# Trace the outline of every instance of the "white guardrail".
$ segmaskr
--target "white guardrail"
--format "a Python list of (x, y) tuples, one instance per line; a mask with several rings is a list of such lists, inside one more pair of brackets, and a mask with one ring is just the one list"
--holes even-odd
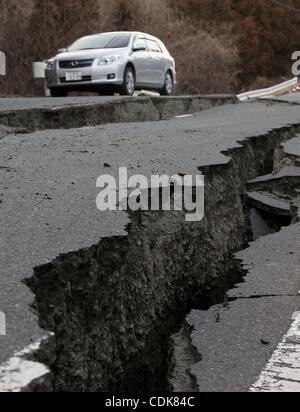
[(248, 92), (240, 94), (237, 96), (240, 101), (246, 101), (251, 99), (260, 98), (264, 98), (271, 97), (281, 92), (287, 91), (294, 86), (298, 85), (298, 78), (296, 77), (286, 82), (276, 85), (272, 87), (253, 91)]

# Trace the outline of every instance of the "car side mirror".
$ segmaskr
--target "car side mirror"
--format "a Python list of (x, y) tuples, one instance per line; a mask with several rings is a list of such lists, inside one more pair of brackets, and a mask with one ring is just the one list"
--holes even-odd
[(63, 49), (59, 49), (58, 52), (59, 53), (65, 53), (69, 50), (66, 48), (61, 48)]
[(146, 51), (146, 47), (142, 46), (137, 46), (139, 47), (134, 47), (133, 50), (135, 52), (142, 51)]

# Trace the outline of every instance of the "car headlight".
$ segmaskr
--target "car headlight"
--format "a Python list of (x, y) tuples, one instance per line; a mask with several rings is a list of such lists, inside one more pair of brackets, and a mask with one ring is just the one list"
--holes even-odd
[(55, 64), (54, 60), (49, 60), (47, 63), (46, 69), (49, 70), (51, 70), (55, 68)]
[(104, 56), (98, 59), (97, 65), (99, 66), (102, 65), (107, 65), (115, 63), (119, 61), (120, 60), (120, 56), (118, 55), (107, 55), (109, 56)]

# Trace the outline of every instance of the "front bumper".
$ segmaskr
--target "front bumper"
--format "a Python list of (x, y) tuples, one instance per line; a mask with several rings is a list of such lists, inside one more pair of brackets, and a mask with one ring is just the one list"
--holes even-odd
[[(60, 62), (56, 61), (53, 69), (46, 69), (45, 73), (47, 88), (61, 87), (66, 87), (70, 89), (85, 88), (101, 88), (101, 86), (114, 85), (120, 85), (123, 83), (125, 64), (117, 63), (98, 66), (96, 61), (89, 67), (67, 69), (58, 67)], [(75, 72), (80, 72), (82, 75), (82, 81), (66, 81), (66, 72), (72, 73)]]

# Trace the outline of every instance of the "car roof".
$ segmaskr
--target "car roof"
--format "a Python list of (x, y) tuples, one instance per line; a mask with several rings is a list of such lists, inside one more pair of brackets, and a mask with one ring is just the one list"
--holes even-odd
[(106, 32), (98, 33), (91, 35), (83, 36), (86, 37), (93, 37), (105, 34), (117, 34), (115, 35), (121, 34), (138, 35), (139, 35), (151, 38), (157, 40), (159, 39), (156, 37), (146, 33), (135, 31), (115, 31), (113, 32)]

